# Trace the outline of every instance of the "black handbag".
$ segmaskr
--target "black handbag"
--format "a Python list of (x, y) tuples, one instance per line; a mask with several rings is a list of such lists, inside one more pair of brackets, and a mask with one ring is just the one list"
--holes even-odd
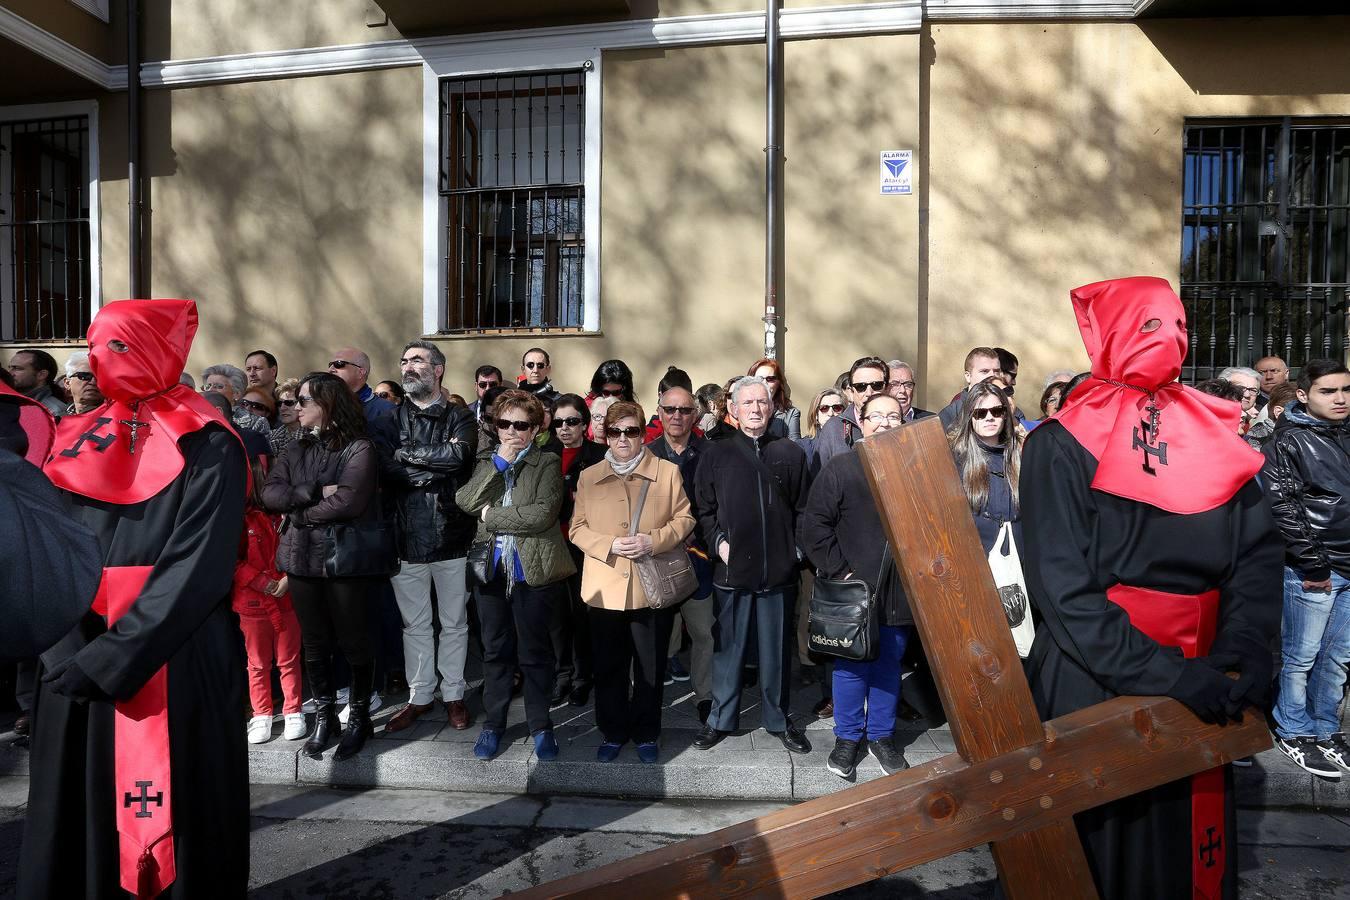
[(487, 540), (472, 543), (466, 555), (466, 569), (471, 584), (485, 585), (490, 581), (489, 573), (493, 551), (494, 541)]
[[(878, 652), (880, 620), (875, 593), (866, 582), (858, 579), (834, 580), (817, 577), (814, 582), (808, 617), (808, 646), (811, 651), (853, 661), (865, 661), (875, 658)], [(891, 556), (888, 543), (882, 558), (881, 573), (885, 572), (886, 563)]]
[[(323, 568), (325, 577), (350, 577), (379, 578), (391, 576), (399, 570), (398, 549), (394, 524), (382, 515), (382, 499), (378, 487), (370, 502), (376, 514), (373, 518), (325, 524)], [(347, 447), (339, 457), (339, 474), (347, 459)]]

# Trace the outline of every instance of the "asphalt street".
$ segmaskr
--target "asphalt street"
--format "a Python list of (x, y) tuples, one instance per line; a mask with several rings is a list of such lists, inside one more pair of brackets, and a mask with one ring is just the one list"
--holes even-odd
[[(258, 898), (492, 898), (782, 808), (776, 803), (647, 802), (555, 797), (511, 797), (416, 791), (342, 791), (323, 788), (253, 787), (251, 896)], [(1242, 897), (1293, 900), (1350, 899), (1350, 813), (1244, 809), (1239, 819)], [(984, 898), (993, 896), (995, 871), (989, 852), (981, 847), (835, 895), (848, 898)], [(13, 896), (27, 789), (26, 778), (0, 778), (0, 896)]]

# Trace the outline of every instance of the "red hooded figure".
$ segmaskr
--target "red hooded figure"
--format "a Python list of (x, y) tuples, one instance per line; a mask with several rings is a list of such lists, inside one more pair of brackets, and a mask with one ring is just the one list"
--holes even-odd
[(247, 880), (247, 764), (237, 713), (242, 702), (242, 664), (229, 598), (243, 516), (247, 471), (240, 440), (212, 407), (178, 382), (198, 323), (195, 304), (188, 300), (133, 300), (107, 304), (88, 329), (91, 367), (108, 402), (94, 412), (62, 419), (44, 471), (70, 499), (75, 518), (97, 536), (104, 568), (92, 609), (76, 627), (41, 657), (45, 673), (35, 705), (28, 811), (17, 893), (24, 897), (243, 896)]
[[(1061, 412), (1032, 431), (1023, 450), (1021, 481), (1025, 574), (1040, 625), (1026, 669), (1042, 718), (1054, 718), (1119, 695), (1166, 695), (1178, 699), (1205, 721), (1228, 722), (1248, 706), (1263, 707), (1273, 674), (1269, 643), (1279, 627), (1283, 552), (1267, 499), (1254, 478), (1262, 459), (1235, 433), (1240, 406), (1177, 384), (1188, 344), (1184, 308), (1164, 279), (1143, 277), (1100, 282), (1072, 291), (1073, 306), (1092, 364), (1092, 377), (1073, 392)], [(1235, 823), (1225, 767), (1085, 812), (1074, 817), (1102, 898), (1214, 898), (1236, 894), (1236, 855), (1228, 851)], [(1224, 670), (1238, 670), (1240, 679), (1229, 681)]]

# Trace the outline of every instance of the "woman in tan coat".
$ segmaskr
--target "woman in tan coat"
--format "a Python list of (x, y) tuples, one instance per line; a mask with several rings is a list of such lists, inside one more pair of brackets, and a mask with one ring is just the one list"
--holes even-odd
[[(613, 761), (628, 740), (635, 741), (639, 758), (646, 763), (657, 762), (666, 656), (673, 619), (673, 609), (651, 609), (632, 560), (682, 547), (695, 524), (678, 467), (647, 452), (643, 444), (645, 413), (637, 403), (618, 401), (607, 409), (604, 428), (608, 450), (604, 461), (584, 470), (579, 478), (569, 538), (584, 554), (582, 597), (587, 605), (594, 656), (596, 722), (605, 740), (596, 752), (599, 762)], [(630, 527), (643, 484), (650, 484), (632, 535)]]

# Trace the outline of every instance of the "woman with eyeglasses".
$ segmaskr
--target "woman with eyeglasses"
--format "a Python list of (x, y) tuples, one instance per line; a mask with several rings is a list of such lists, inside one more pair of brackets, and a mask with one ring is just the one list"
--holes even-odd
[(1067, 382), (1054, 382), (1047, 386), (1040, 399), (1039, 407), (1042, 415), (1042, 421), (1055, 415), (1061, 405)]
[(774, 406), (774, 422), (770, 424), (772, 429), (795, 441), (801, 437), (801, 411), (791, 404), (791, 389), (783, 373), (781, 365), (775, 360), (765, 358), (755, 362), (745, 374), (762, 378), (767, 382), (773, 393), (771, 398)]
[(218, 364), (206, 368), (202, 373), (202, 385), (201, 390), (202, 394), (218, 393), (230, 404), (232, 422), (241, 429), (251, 429), (266, 435), (270, 433), (271, 427), (265, 418), (252, 411), (241, 402), (247, 390), (247, 377), (243, 370), (229, 364)]
[[(639, 404), (619, 400), (607, 409), (604, 431), (608, 447), (604, 463), (584, 470), (580, 476), (569, 536), (585, 555), (582, 577), (582, 596), (587, 605), (595, 662), (596, 721), (603, 738), (596, 757), (601, 762), (614, 761), (627, 741), (634, 741), (640, 761), (650, 764), (658, 761), (662, 695), (674, 609), (652, 609), (632, 561), (682, 547), (695, 524), (679, 467), (648, 452), (643, 442), (646, 418)], [(635, 522), (630, 520), (641, 499), (641, 508)]]
[[(881, 616), (878, 656), (868, 661), (833, 659), (833, 708), (836, 742), (826, 767), (840, 778), (853, 780), (858, 759), (870, 752), (888, 775), (909, 767), (901, 751), (892, 740), (901, 684), (901, 664), (913, 619), (893, 561), (885, 552), (887, 538), (856, 447), (831, 459), (814, 480), (806, 506), (798, 522), (798, 543), (823, 579), (858, 579), (867, 583), (876, 599), (876, 612)], [(861, 442), (899, 426), (905, 421), (899, 399), (880, 391), (867, 398), (860, 407)]]
[(376, 384), (373, 390), (374, 395), (396, 406), (400, 405), (404, 397), (405, 391), (397, 381), (387, 380)]
[(271, 423), (274, 419), (276, 414), (276, 404), (270, 391), (262, 388), (249, 388), (238, 402), (240, 406), (261, 417), (268, 423), (268, 433), (270, 433)]
[(299, 436), (302, 430), (298, 417), (298, 396), (299, 380), (289, 379), (277, 385), (276, 389), (278, 426), (269, 433), (269, 442), (274, 459)]
[(343, 761), (359, 752), (373, 732), (368, 711), (374, 680), (374, 664), (367, 609), (370, 578), (325, 576), (325, 560), (328, 550), (327, 525), (370, 521), (382, 515), (376, 493), (378, 472), (377, 451), (367, 435), (366, 419), (359, 402), (344, 381), (328, 373), (312, 373), (299, 382), (296, 397), (301, 436), (275, 462), (262, 491), (263, 504), (269, 511), (285, 515), (277, 555), (278, 570), (286, 574), (293, 604), (300, 622), (306, 672), (317, 704), (315, 729), (302, 751), (318, 760), (339, 728), (331, 660), (339, 648), (351, 668), (350, 713), (334, 758)]
[(610, 398), (632, 402), (636, 400), (633, 385), (633, 373), (627, 364), (617, 358), (602, 362), (593, 375), (590, 384), (590, 392), (586, 398), (588, 405), (592, 405), (595, 400), (602, 398)]
[(516, 667), (523, 671), (525, 712), (536, 756), (540, 760), (556, 759), (559, 750), (549, 713), (556, 664), (549, 630), (561, 583), (576, 571), (560, 529), (558, 518), (565, 494), (559, 456), (534, 444), (545, 414), (539, 399), (525, 390), (504, 390), (490, 409), (500, 443), (480, 448), (472, 478), (455, 493), (456, 504), (466, 513), (480, 518), (475, 544), (489, 544), (486, 580), (474, 585), (475, 604), (480, 624), (483, 649), (485, 723), (473, 751), (476, 757), (487, 760), (498, 754), (506, 724)]
[[(554, 705), (566, 701), (574, 706), (583, 706), (589, 698), (593, 680), (592, 652), (585, 605), (581, 598), (582, 552), (570, 541), (567, 545), (577, 571), (565, 581), (564, 597), (560, 598), (552, 631), (554, 651), (557, 659), (557, 672), (551, 700)], [(555, 401), (552, 424), (553, 437), (545, 449), (560, 455), (565, 494), (560, 512), (559, 524), (564, 538), (568, 539), (578, 481), (582, 470), (604, 460), (606, 447), (586, 439), (589, 415), (584, 399), (576, 394), (562, 394)]]
[(588, 440), (604, 448), (607, 448), (604, 431), (604, 424), (607, 411), (613, 403), (618, 402), (617, 398), (602, 396), (589, 402)]
[(1019, 549), (1022, 544), (1018, 481), (1023, 440), (1011, 403), (1000, 387), (992, 379), (972, 385), (964, 396), (957, 416), (947, 435), (985, 553), (992, 549), (1004, 522), (1012, 522), (1013, 538)]

